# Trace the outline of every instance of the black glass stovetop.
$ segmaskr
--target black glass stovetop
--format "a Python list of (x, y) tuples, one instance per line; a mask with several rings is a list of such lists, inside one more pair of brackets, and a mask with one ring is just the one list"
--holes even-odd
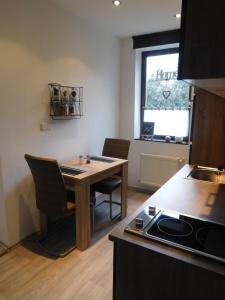
[(148, 222), (144, 221), (143, 228), (137, 228), (135, 220), (134, 220), (126, 227), (125, 231), (133, 233), (148, 239), (152, 239), (179, 248), (215, 259), (225, 262), (225, 227), (224, 225), (192, 217), (169, 211), (159, 210), (155, 216), (146, 216), (149, 214), (144, 211), (137, 218), (148, 217)]

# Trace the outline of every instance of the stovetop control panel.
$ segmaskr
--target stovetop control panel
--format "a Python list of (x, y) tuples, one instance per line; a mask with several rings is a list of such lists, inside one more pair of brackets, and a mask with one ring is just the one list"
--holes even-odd
[(143, 238), (159, 242), (177, 248), (185, 250), (189, 252), (204, 256), (225, 263), (225, 224), (221, 224), (199, 218), (197, 218), (176, 212), (169, 211), (164, 209), (152, 206), (147, 206), (144, 210), (137, 215), (125, 228), (125, 232), (131, 233)]
[(130, 232), (137, 233), (143, 233), (144, 229), (149, 225), (154, 218), (159, 212), (160, 210), (158, 209), (154, 206), (148, 206), (139, 214), (138, 214), (136, 218), (130, 222), (128, 226), (125, 229), (125, 231)]

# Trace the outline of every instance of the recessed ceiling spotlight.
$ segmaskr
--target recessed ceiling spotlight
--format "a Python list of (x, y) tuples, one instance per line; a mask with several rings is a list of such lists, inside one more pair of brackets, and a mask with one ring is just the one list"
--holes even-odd
[(122, 3), (123, 2), (119, 0), (116, 0), (112, 1), (113, 5), (116, 6), (120, 6)]
[(179, 13), (178, 13), (173, 16), (177, 18), (177, 19), (181, 18), (181, 14)]

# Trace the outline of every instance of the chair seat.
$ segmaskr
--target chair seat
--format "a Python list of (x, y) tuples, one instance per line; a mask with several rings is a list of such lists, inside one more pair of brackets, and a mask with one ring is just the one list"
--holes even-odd
[(75, 201), (75, 192), (71, 190), (66, 190), (67, 196), (67, 214), (69, 214), (74, 211), (76, 206)]
[(71, 211), (75, 210), (76, 205), (74, 205), (76, 204), (69, 201), (67, 203), (67, 212), (73, 212)]
[(105, 179), (92, 185), (92, 189), (93, 191), (105, 194), (110, 194), (116, 189), (120, 186), (121, 182), (121, 180), (119, 179), (110, 177), (110, 178)]

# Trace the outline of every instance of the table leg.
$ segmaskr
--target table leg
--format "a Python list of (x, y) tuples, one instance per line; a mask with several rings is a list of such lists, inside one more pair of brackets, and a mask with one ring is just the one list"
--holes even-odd
[(127, 214), (127, 194), (128, 176), (128, 165), (126, 162), (122, 167), (122, 176), (121, 193), (121, 219), (125, 218)]
[(91, 237), (90, 222), (90, 185), (88, 181), (83, 181), (75, 186), (76, 198), (76, 234), (77, 248), (82, 251), (86, 249), (90, 244)]

